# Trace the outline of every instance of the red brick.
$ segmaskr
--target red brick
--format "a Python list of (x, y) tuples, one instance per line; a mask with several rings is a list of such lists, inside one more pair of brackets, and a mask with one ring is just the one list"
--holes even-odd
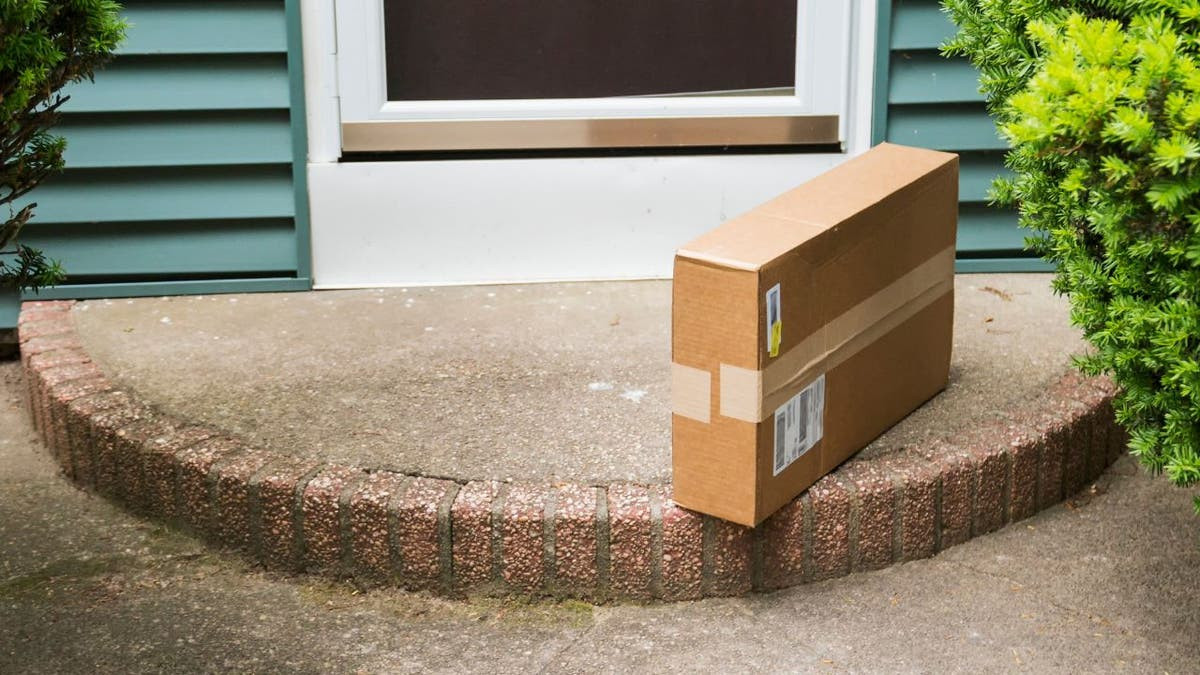
[(43, 407), (44, 402), (38, 376), (39, 371), (30, 367), (30, 361), (36, 355), (61, 349), (70, 350), (77, 350), (83, 348), (77, 336), (73, 334), (31, 339), (21, 346), (21, 351), (24, 385), (28, 407), (31, 411), (35, 430), (42, 434), (43, 426), (43, 418), (46, 414)]
[(1129, 454), (1129, 446), (1130, 438), (1127, 430), (1114, 420), (1113, 420), (1109, 429), (1108, 437), (1107, 441), (1109, 446), (1108, 451), (1110, 464)]
[(975, 446), (968, 449), (972, 453), (975, 467), (975, 493), (972, 532), (976, 535), (996, 531), (1005, 525), (1008, 506), (1007, 500), (1010, 487), (1008, 483), (1009, 469), (1008, 447), (1005, 436), (981, 446)]
[(79, 365), (91, 362), (90, 358), (83, 350), (81, 345), (74, 345), (70, 347), (40, 352), (29, 357), (27, 366), (37, 371), (41, 371), (68, 365)]
[(668, 498), (663, 501), (662, 523), (663, 558), (662, 563), (662, 598), (669, 600), (686, 600), (699, 598), (703, 595), (704, 549), (704, 519), (702, 515), (679, 506)]
[(145, 511), (149, 508), (151, 499), (145, 475), (146, 463), (145, 443), (151, 439), (162, 437), (171, 433), (176, 425), (166, 420), (150, 418), (137, 421), (116, 431), (113, 436), (113, 458), (116, 464), (117, 493), (122, 496), (126, 504), (133, 509)]
[(1091, 433), (1095, 419), (1094, 414), (1098, 408), (1102, 408), (1113, 393), (1112, 383), (1105, 378), (1085, 378), (1076, 373), (1070, 373), (1049, 389), (1050, 395), (1060, 403), (1055, 409), (1069, 430), (1065, 443), (1063, 474), (1063, 485), (1064, 497), (1075, 494), (1094, 478), (1092, 461), (1089, 455), (1092, 443)]
[(899, 555), (901, 560), (914, 560), (932, 556), (937, 550), (937, 537), (938, 495), (941, 478), (936, 465), (914, 453), (900, 453), (885, 459), (886, 470), (897, 478), (900, 484), (900, 548)]
[(214, 534), (213, 523), (214, 509), (212, 485), (210, 481), (210, 471), (217, 462), (224, 458), (245, 453), (247, 449), (237, 441), (220, 437), (213, 437), (180, 451), (176, 456), (177, 466), (179, 505), (182, 522), (204, 535)]
[(296, 523), (300, 509), (299, 504), (301, 491), (307, 478), (320, 466), (319, 462), (307, 459), (287, 458), (275, 462), (259, 475), (257, 488), (259, 507), (261, 557), (267, 565), (274, 568), (292, 569), (300, 567), (301, 552), (302, 548)]
[(214, 531), (218, 541), (223, 545), (244, 550), (251, 550), (257, 537), (255, 520), (253, 512), (251, 479), (275, 456), (260, 450), (250, 450), (231, 456), (217, 465)]
[(1069, 427), (1064, 457), (1063, 474), (1063, 481), (1064, 497), (1071, 496), (1080, 491), (1087, 482), (1087, 452), (1090, 441), (1090, 432), (1086, 410), (1075, 409), (1066, 421)]
[(571, 483), (559, 487), (555, 512), (555, 568), (556, 582), (560, 588), (567, 589), (581, 595), (591, 594), (596, 590), (599, 580), (597, 526), (596, 517), (597, 491), (592, 487)]
[(56, 385), (52, 391), (46, 393), (46, 420), (58, 419), (60, 424), (65, 423), (65, 417), (57, 417), (60, 413), (65, 414), (70, 403), (77, 399), (113, 390), (113, 387), (109, 381), (101, 376), (90, 376), (73, 380)]
[(765, 589), (777, 589), (802, 583), (804, 579), (805, 524), (804, 520), (805, 502), (804, 498), (797, 498), (767, 518), (761, 526), (763, 530), (763, 581)]
[(441, 577), (441, 539), (439, 529), (439, 513), (443, 500), (456, 486), (453, 482), (423, 477), (419, 477), (412, 480), (408, 488), (396, 503), (394, 517), (397, 545), (399, 549), (401, 578), (405, 585), (412, 588), (429, 588), (437, 585)]
[(18, 328), (31, 324), (51, 321), (62, 321), (66, 313), (60, 309), (38, 309), (40, 310), (24, 311), (20, 313), (17, 324)]
[(86, 378), (61, 384), (45, 399), (42, 415), (42, 437), (69, 476), (74, 474), (73, 466), (75, 450), (68, 428), (70, 404), (76, 400), (110, 390), (111, 386), (108, 381), (102, 378)]
[(897, 494), (890, 477), (881, 470), (883, 464), (878, 461), (862, 461), (849, 464), (838, 472), (843, 481), (853, 487), (853, 510), (857, 523), (852, 529), (851, 556), (851, 570), (871, 570), (881, 568), (891, 563), (893, 558)]
[(21, 315), (28, 312), (51, 311), (66, 311), (72, 308), (76, 304), (76, 300), (28, 300), (21, 303)]
[(40, 386), (35, 373), (27, 370), (23, 374), (25, 382), (27, 401), (27, 406), (29, 410), (33, 428), (36, 433), (38, 439), (44, 442), (47, 437), (47, 427), (49, 423), (49, 413), (47, 409), (47, 401)]
[(974, 491), (976, 480), (976, 467), (968, 453), (948, 446), (941, 446), (935, 450), (930, 459), (938, 464), (941, 475), (941, 502), (939, 516), (939, 544), (942, 549), (964, 542), (970, 538), (974, 511)]
[(19, 339), (21, 343), (37, 338), (74, 333), (74, 325), (68, 313), (60, 316), (50, 315), (35, 321), (29, 321), (18, 327)]
[(1054, 382), (1047, 387), (1045, 392), (1047, 400), (1056, 401), (1074, 400), (1084, 389), (1094, 389), (1098, 384), (1098, 380), (1092, 379), (1073, 369), (1067, 371)]
[(39, 354), (62, 349), (68, 349), (75, 350), (82, 349), (82, 344), (77, 335), (71, 334), (42, 337), (31, 339), (21, 345), (22, 364), (24, 368), (28, 369), (32, 357)]
[(460, 489), (451, 508), (452, 528), (452, 563), (454, 586), (458, 591), (477, 587), (492, 581), (493, 565), (492, 536), (492, 507), (498, 491), (498, 484), (494, 481), (471, 481)]
[(41, 321), (60, 319), (67, 315), (71, 308), (73, 301), (51, 301), (57, 304), (35, 305), (30, 302), (24, 303), (18, 316), (18, 326)]
[(66, 444), (71, 448), (72, 476), (76, 482), (89, 487), (95, 487), (95, 442), (92, 432), (92, 416), (100, 412), (134, 405), (130, 396), (127, 392), (112, 390), (75, 399), (68, 404), (65, 417)]
[(705, 584), (707, 596), (725, 596), (740, 595), (750, 591), (752, 584), (752, 561), (753, 529), (724, 520), (712, 518), (711, 556), (712, 564), (711, 572)]
[(384, 579), (393, 575), (395, 569), (389, 532), (390, 504), (393, 498), (402, 492), (408, 479), (402, 474), (384, 471), (378, 471), (369, 475), (349, 501), (353, 557), (355, 568), (359, 573), (378, 579)]
[(1031, 434), (1021, 440), (1010, 448), (1010, 464), (1011, 468), (1010, 479), (1008, 521), (1013, 522), (1029, 517), (1037, 511), (1038, 471), (1041, 447), (1044, 443), (1044, 437), (1037, 434)]
[(1082, 424), (1086, 428), (1085, 465), (1083, 469), (1081, 487), (1092, 482), (1101, 475), (1107, 466), (1107, 440), (1108, 422), (1112, 414), (1113, 385), (1105, 378), (1092, 378), (1087, 381), (1089, 386), (1081, 389), (1075, 399), (1084, 406)]
[(51, 390), (60, 385), (70, 381), (104, 376), (101, 370), (95, 363), (89, 361), (81, 363), (73, 363), (34, 370), (42, 387), (46, 389)]
[(1050, 416), (1042, 422), (1038, 430), (1044, 439), (1040, 446), (1038, 504), (1039, 510), (1063, 500), (1063, 474), (1064, 460), (1069, 437), (1069, 429), (1055, 416)]
[(192, 426), (183, 428), (173, 427), (160, 436), (148, 439), (144, 444), (144, 473), (146, 504), (148, 511), (168, 520), (173, 521), (180, 517), (177, 481), (177, 454), (181, 451), (213, 436), (214, 432), (205, 428)]
[(621, 596), (644, 599), (651, 596), (653, 565), (651, 558), (652, 538), (652, 524), (649, 493), (644, 487), (632, 485), (619, 484), (608, 486), (610, 581), (611, 590)]
[(812, 512), (812, 549), (810, 555), (812, 570), (808, 576), (816, 581), (846, 575), (850, 568), (849, 541), (850, 497), (848, 491), (830, 474), (821, 479), (808, 490)]
[(545, 504), (548, 493), (542, 486), (511, 485), (503, 506), (501, 523), (502, 577), (510, 589), (530, 593), (540, 590), (545, 582), (545, 547), (543, 539)]
[(344, 543), (342, 538), (340, 502), (342, 493), (351, 483), (366, 477), (362, 470), (341, 466), (332, 466), (324, 469), (309, 481), (303, 492), (301, 503), (304, 565), (308, 570), (338, 571), (342, 562)]
[(1090, 431), (1088, 452), (1089, 464), (1087, 476), (1087, 482), (1093, 482), (1099, 478), (1111, 463), (1108, 452), (1109, 448), (1108, 436), (1112, 426), (1112, 416), (1111, 399), (1104, 399), (1095, 405), (1090, 412), (1088, 422)]
[(98, 378), (93, 377), (74, 382), (69, 382), (51, 390), (41, 390), (30, 409), (35, 420), (35, 427), (43, 443), (68, 476), (73, 476), (71, 438), (67, 433), (67, 411), (72, 401), (95, 393), (99, 383), (106, 382)]
[(102, 494), (113, 497), (120, 497), (121, 488), (117, 455), (117, 431), (126, 426), (149, 417), (151, 413), (149, 409), (132, 399), (129, 404), (111, 408), (94, 413), (90, 418), (93, 466), (96, 490)]

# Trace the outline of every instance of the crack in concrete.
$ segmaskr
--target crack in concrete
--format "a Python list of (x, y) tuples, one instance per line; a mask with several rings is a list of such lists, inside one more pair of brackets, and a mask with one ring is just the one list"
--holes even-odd
[(1020, 581), (1003, 574), (989, 571), (958, 561), (947, 560), (947, 564), (958, 567), (973, 573), (1006, 582), (1014, 586), (1019, 586), (1022, 590), (1028, 588), (1040, 592), (1039, 597), (1056, 609), (1084, 618), (1091, 618), (1092, 614), (1088, 611), (1063, 604), (1048, 595), (1048, 589), (1025, 582)]
[(538, 670), (538, 675), (544, 675), (552, 671), (551, 670), (561, 658), (579, 644), (596, 629), (604, 619), (596, 616), (595, 610), (592, 614), (592, 624), (587, 627), (571, 640), (556, 651), (552, 657)]

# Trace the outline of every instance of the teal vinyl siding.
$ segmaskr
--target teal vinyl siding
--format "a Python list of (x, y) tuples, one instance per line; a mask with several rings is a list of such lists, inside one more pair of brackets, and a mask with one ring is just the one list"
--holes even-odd
[(978, 74), (967, 60), (942, 58), (937, 49), (956, 29), (941, 11), (939, 0), (879, 0), (879, 13), (873, 142), (886, 141), (959, 153), (960, 157), (960, 200), (958, 245), (959, 271), (1044, 271), (1046, 265), (1027, 256), (1023, 249), (1025, 233), (1016, 226), (1016, 213), (986, 204), (991, 179), (1004, 172), (1003, 152), (1007, 147), (987, 113), (978, 86)]
[(73, 169), (206, 166), (285, 165), (291, 161), (292, 153), (288, 110), (254, 111), (200, 111), (165, 115), (157, 114), (104, 113), (71, 115), (56, 131), (69, 139), (64, 161)]
[[(282, 54), (288, 50), (288, 35), (286, 21), (280, 19), (284, 4), (278, 0), (244, 0), (240, 2), (218, 2), (202, 0), (188, 2), (164, 0), (140, 2), (125, 0), (125, 16), (134, 27), (122, 48), (122, 53), (133, 55), (180, 54)], [(186, 30), (179, 30), (179, 26), (186, 26)]]
[(71, 86), (59, 132), (68, 139), (67, 171), (45, 182), (29, 196), (39, 205), (21, 240), (61, 261), (69, 276), (67, 285), (41, 292), (41, 298), (91, 297), (304, 289), (310, 287), (303, 100), (298, 0), (126, 0), (124, 13), (130, 24), (127, 40), (116, 59), (90, 81)]

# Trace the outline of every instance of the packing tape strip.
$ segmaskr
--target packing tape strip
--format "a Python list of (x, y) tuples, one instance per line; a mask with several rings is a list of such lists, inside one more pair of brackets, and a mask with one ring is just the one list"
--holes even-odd
[(705, 370), (687, 366), (673, 362), (671, 370), (671, 389), (672, 413), (708, 424), (711, 420), (711, 373)]
[(784, 354), (764, 370), (753, 370), (720, 363), (720, 415), (756, 423), (768, 418), (776, 408), (821, 374), (832, 369), (906, 321), (953, 289), (954, 247), (947, 247), (906, 274), (833, 320)]

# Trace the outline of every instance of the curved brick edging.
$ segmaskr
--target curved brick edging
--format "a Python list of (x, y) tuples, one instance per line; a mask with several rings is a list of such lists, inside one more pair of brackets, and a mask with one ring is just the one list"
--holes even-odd
[(451, 593), (482, 592), (563, 595), (599, 600), (611, 598), (681, 600), (775, 589), (921, 558), (1026, 517), (1082, 489), (1126, 450), (1126, 435), (1113, 423), (1111, 382), (1068, 375), (1014, 416), (948, 441), (845, 464), (753, 530), (682, 509), (670, 501), (670, 486), (459, 482), (335, 465), (279, 455), (249, 446), (214, 429), (164, 415), (111, 383), (84, 351), (72, 323), (70, 301), (24, 303), (19, 323), (22, 360), (35, 427), (68, 478), (137, 511), (190, 529), (218, 543), (241, 549), (270, 568), (331, 574)]

